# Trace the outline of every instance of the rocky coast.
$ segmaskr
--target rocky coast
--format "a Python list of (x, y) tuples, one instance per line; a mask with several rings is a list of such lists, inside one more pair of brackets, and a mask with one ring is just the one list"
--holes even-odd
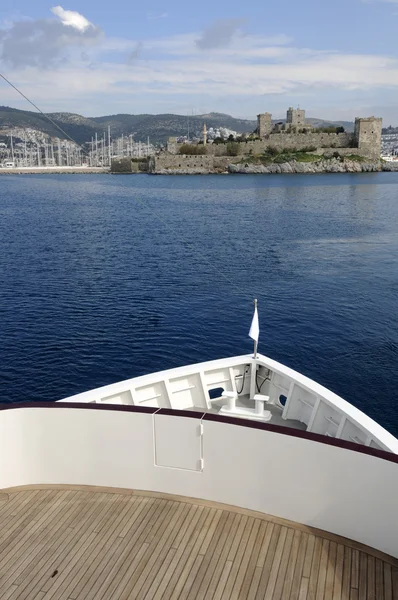
[(337, 157), (336, 158), (322, 160), (315, 162), (302, 162), (294, 161), (282, 163), (260, 164), (252, 164), (243, 162), (239, 164), (229, 164), (228, 169), (229, 173), (252, 174), (297, 174), (301, 173), (305, 174), (328, 173), (352, 173), (369, 172), (392, 171), (398, 171), (398, 163), (378, 162), (362, 162), (351, 160), (339, 160)]

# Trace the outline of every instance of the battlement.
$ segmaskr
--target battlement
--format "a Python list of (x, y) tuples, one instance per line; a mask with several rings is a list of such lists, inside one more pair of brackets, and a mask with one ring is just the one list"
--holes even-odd
[[(257, 115), (257, 135), (263, 140), (268, 140), (269, 145), (276, 146), (280, 149), (298, 147), (303, 147), (303, 140), (301, 136), (306, 135), (307, 144), (304, 141), (304, 146), (314, 146), (318, 148), (355, 148), (361, 151), (360, 155), (365, 155), (372, 159), (379, 159), (381, 150), (382, 119), (377, 117), (355, 118), (355, 134), (327, 134), (319, 132), (306, 122), (304, 109), (289, 107), (286, 117), (286, 123), (272, 124), (272, 114), (267, 112)], [(335, 135), (340, 135), (337, 146)]]

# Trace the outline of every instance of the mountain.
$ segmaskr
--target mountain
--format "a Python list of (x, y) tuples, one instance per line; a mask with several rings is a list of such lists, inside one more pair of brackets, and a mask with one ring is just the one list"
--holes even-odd
[[(111, 134), (113, 138), (133, 134), (135, 141), (146, 141), (149, 136), (151, 142), (160, 142), (165, 143), (170, 136), (179, 136), (186, 135), (189, 129), (190, 135), (198, 135), (202, 132), (204, 123), (210, 128), (226, 127), (239, 133), (248, 133), (253, 131), (257, 125), (255, 120), (235, 118), (226, 114), (213, 112), (203, 115), (189, 116), (170, 114), (143, 114), (137, 115), (121, 114), (90, 118), (84, 117), (78, 114), (62, 112), (44, 114), (0, 106), (0, 136), (3, 130), (14, 128), (26, 129), (31, 128), (42, 132), (50, 137), (67, 138), (68, 135), (79, 144), (90, 142), (97, 132), (99, 138), (111, 127)], [(318, 127), (336, 126), (343, 125), (348, 131), (353, 130), (353, 123), (347, 122), (334, 122), (308, 118), (309, 122)]]
[(324, 120), (316, 118), (308, 118), (307, 121), (312, 124), (313, 128), (336, 127), (343, 126), (346, 132), (354, 132), (354, 122), (346, 121), (334, 121)]

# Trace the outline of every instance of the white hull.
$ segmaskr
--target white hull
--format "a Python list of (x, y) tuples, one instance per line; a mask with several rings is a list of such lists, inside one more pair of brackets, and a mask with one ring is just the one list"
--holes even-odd
[[(261, 420), (250, 400), (259, 392), (270, 398), (264, 409), (271, 409), (272, 417), (268, 422), (272, 425), (282, 425), (391, 452), (398, 454), (398, 440), (365, 414), (329, 390), (297, 372), (269, 358), (259, 354), (256, 359), (248, 355), (195, 364), (150, 374), (96, 389), (64, 399), (63, 402), (76, 402), (131, 405), (186, 410), (215, 411), (228, 402), (221, 397), (211, 400), (208, 391), (222, 389), (227, 392), (236, 392), (239, 406), (233, 411), (224, 406), (221, 412), (233, 416)], [(284, 407), (280, 401), (284, 396), (286, 400)], [(271, 381), (263, 381), (269, 375)]]
[[(151, 491), (207, 500), (253, 510), (324, 530), (365, 544), (398, 558), (398, 471), (397, 440), (368, 417), (328, 390), (290, 369), (263, 356), (241, 356), (148, 375), (88, 392), (58, 403), (5, 405), (0, 409), (0, 489), (29, 485), (86, 485)], [(221, 400), (210, 401), (208, 390), (222, 388), (231, 392), (240, 392), (239, 399), (246, 397), (239, 409), (253, 410), (247, 403), (259, 391), (256, 383), (270, 370), (271, 375), (259, 392), (269, 397), (270, 422), (264, 422), (215, 414), (213, 406)], [(288, 397), (284, 408), (277, 403), (281, 395)], [(333, 426), (334, 435), (327, 435)], [(243, 379), (244, 368), (249, 371)]]

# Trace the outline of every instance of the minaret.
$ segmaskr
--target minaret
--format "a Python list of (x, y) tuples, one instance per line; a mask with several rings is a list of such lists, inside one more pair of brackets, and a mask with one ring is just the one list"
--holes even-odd
[(204, 124), (203, 131), (203, 144), (206, 145), (207, 143), (207, 131), (206, 124)]

